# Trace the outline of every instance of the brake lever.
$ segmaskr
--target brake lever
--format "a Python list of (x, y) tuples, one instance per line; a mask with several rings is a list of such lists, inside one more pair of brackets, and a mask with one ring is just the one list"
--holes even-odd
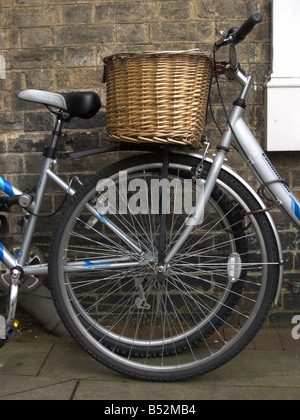
[(220, 31), (220, 33), (222, 36), (222, 38), (214, 44), (214, 50), (215, 52), (219, 50), (222, 47), (231, 44), (233, 42), (233, 38), (232, 38), (231, 34), (225, 35), (227, 34), (223, 31)]

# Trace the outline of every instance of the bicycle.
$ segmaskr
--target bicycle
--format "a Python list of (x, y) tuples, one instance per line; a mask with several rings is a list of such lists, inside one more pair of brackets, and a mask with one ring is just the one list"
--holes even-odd
[[(19, 326), (15, 318), (18, 290), (25, 276), (50, 275), (53, 298), (60, 316), (70, 333), (89, 354), (109, 368), (138, 379), (158, 381), (179, 381), (209, 372), (228, 362), (246, 347), (260, 329), (273, 303), (278, 304), (283, 281), (283, 253), (277, 229), (269, 212), (271, 202), (276, 204), (299, 230), (300, 226), (300, 203), (273, 166), (245, 123), (243, 116), (252, 78), (244, 74), (238, 62), (237, 46), (262, 20), (261, 13), (254, 13), (241, 27), (232, 29), (215, 44), (214, 52), (227, 45), (230, 49), (230, 61), (216, 66), (215, 77), (220, 72), (240, 82), (241, 92), (234, 105), (213, 160), (208, 158), (209, 143), (204, 154), (157, 145), (123, 145), (63, 154), (57, 151), (57, 144), (62, 132), (62, 124), (74, 117), (92, 118), (102, 106), (96, 93), (63, 94), (32, 90), (21, 91), (18, 98), (45, 104), (57, 117), (51, 141), (44, 151), (45, 160), (37, 190), (22, 192), (0, 177), (0, 188), (7, 195), (0, 199), (2, 210), (18, 204), (28, 212), (22, 243), (16, 256), (0, 244), (0, 259), (11, 272), (7, 318), (1, 317), (1, 345), (5, 344)], [(53, 180), (71, 199), (61, 216), (52, 237), (48, 264), (28, 264), (28, 254), (48, 179)], [(113, 152), (120, 149), (139, 153), (103, 169), (77, 190), (54, 173), (52, 169), (59, 159), (76, 158), (101, 153)], [(259, 195), (237, 174), (223, 163), (232, 145), (236, 148), (262, 185)], [(187, 215), (175, 211), (181, 193), (180, 186), (188, 184), (194, 206)], [(141, 211), (142, 205), (151, 205), (155, 211)], [(168, 181), (169, 188), (160, 187), (160, 180)], [(115, 194), (110, 200), (107, 195), (110, 186)]]

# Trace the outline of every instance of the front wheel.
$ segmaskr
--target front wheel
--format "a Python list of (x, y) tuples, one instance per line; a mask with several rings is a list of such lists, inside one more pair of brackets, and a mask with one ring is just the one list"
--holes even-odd
[[(259, 209), (259, 205), (251, 194), (236, 178), (222, 171), (205, 210), (201, 225), (196, 225), (183, 246), (166, 266), (158, 265), (161, 229), (161, 156), (148, 154), (121, 161), (98, 173), (74, 196), (63, 214), (55, 232), (51, 248), (49, 266), (54, 297), (60, 316), (74, 338), (96, 359), (115, 370), (140, 379), (157, 380), (181, 380), (210, 371), (227, 362), (245, 347), (258, 331), (265, 319), (274, 298), (278, 279), (279, 257), (273, 232), (265, 214), (244, 215), (251, 210)], [(171, 154), (168, 177), (167, 202), (165, 225), (165, 256), (169, 253), (183, 233), (201, 191), (193, 178), (193, 168), (197, 167), (198, 160), (189, 156)], [(202, 175), (204, 182), (211, 165), (206, 162)]]

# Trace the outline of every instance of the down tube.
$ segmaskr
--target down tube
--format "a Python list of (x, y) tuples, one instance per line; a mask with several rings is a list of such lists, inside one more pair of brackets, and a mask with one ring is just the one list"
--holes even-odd
[(0, 243), (0, 262), (1, 260), (4, 264), (4, 265), (10, 269), (14, 268), (17, 264), (17, 261), (7, 249)]
[[(236, 123), (234, 127), (235, 134), (238, 140), (234, 140), (235, 145), (245, 160), (256, 177), (262, 184), (282, 179), (263, 150), (258, 143), (248, 127), (241, 117)], [(288, 186), (282, 183), (275, 183), (268, 186), (267, 190), (275, 203), (288, 217), (299, 230), (300, 228), (300, 203), (291, 191)]]

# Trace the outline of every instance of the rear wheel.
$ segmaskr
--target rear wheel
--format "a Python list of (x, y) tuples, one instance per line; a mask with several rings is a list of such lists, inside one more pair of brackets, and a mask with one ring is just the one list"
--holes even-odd
[[(237, 179), (222, 171), (205, 211), (202, 224), (195, 226), (188, 239), (169, 264), (163, 267), (158, 265), (158, 255), (160, 228), (159, 201), (162, 158), (155, 155), (144, 155), (118, 162), (98, 174), (75, 195), (64, 213), (56, 230), (51, 248), (50, 269), (54, 298), (63, 321), (70, 332), (92, 356), (112, 368), (135, 377), (154, 380), (178, 380), (201, 374), (220, 366), (244, 348), (262, 325), (274, 298), (278, 277), (278, 259), (276, 243), (266, 214), (244, 216), (250, 210), (259, 209), (259, 204)], [(197, 160), (189, 156), (171, 155), (168, 177), (170, 207), (166, 213), (166, 255), (184, 231), (189, 214), (183, 211), (184, 205), (191, 210), (199, 189), (192, 179)], [(96, 217), (91, 208), (102, 214), (106, 210), (106, 216)], [(204, 180), (210, 166), (207, 162), (203, 172)], [(85, 262), (86, 270), (75, 270)], [(107, 195), (110, 187), (117, 197)], [(73, 264), (72, 271), (67, 267)]]

